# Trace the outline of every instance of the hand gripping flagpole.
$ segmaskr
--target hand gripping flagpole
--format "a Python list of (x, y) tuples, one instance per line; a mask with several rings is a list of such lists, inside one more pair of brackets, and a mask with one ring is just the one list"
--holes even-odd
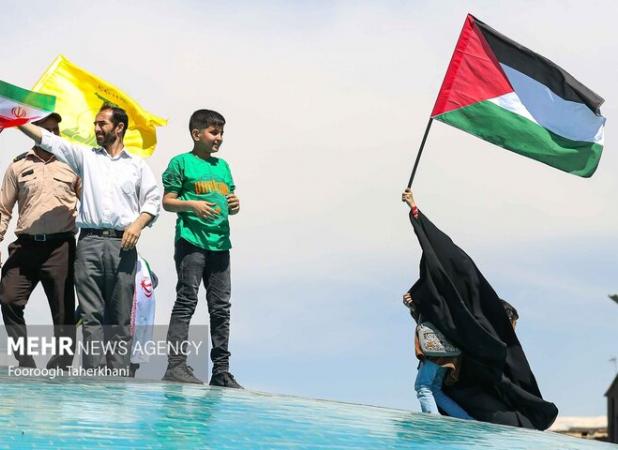
[(433, 120), (434, 119), (430, 117), (419, 149), (417, 155), (412, 172), (407, 187), (411, 188), (417, 169), (420, 159), (422, 152), (424, 148), (429, 131)]

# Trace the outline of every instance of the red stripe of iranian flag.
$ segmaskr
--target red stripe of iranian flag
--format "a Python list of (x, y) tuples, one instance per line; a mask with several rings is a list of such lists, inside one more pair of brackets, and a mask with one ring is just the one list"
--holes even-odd
[[(18, 126), (33, 121), (40, 119), (50, 114), (54, 110), (56, 98), (53, 96), (42, 94), (24, 89), (6, 82), (0, 81), (0, 129)], [(19, 106), (25, 111), (25, 114), (19, 114)]]

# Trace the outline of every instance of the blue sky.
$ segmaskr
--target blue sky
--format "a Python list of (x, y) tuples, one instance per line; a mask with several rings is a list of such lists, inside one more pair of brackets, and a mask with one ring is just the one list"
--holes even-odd
[[(191, 111), (204, 107), (220, 110), (227, 118), (226, 139), (220, 154), (232, 167), (242, 205), (241, 214), (232, 219), (233, 263), (232, 369), (241, 383), (255, 389), (418, 410), (413, 388), (416, 364), (412, 351), (412, 325), (400, 298), (418, 274), (419, 249), (399, 199), (465, 15), (470, 12), (501, 32), (555, 61), (607, 100), (602, 110), (607, 117), (606, 148), (597, 173), (590, 179), (577, 178), (523, 158), (441, 124), (433, 126), (414, 187), (420, 207), (473, 257), (496, 290), (520, 310), (518, 333), (545, 397), (557, 403), (563, 415), (604, 415), (604, 393), (615, 373), (608, 359), (618, 353), (618, 308), (606, 295), (618, 291), (616, 280), (618, 158), (611, 139), (618, 91), (614, 78), (618, 68), (614, 19), (618, 12), (615, 2), (453, 2), (261, 2), (108, 2), (89, 7), (78, 1), (34, 2), (4, 4), (0, 22), (3, 32), (0, 79), (29, 88), (58, 53), (122, 88), (150, 111), (169, 119), (168, 126), (158, 131), (159, 147), (149, 163), (158, 176), (173, 155), (191, 149), (186, 126)], [(153, 229), (144, 233), (139, 247), (159, 275), (157, 323), (167, 323), (173, 302), (175, 278), (172, 257), (174, 215), (164, 212)], [(5, 131), (0, 136), (0, 167), (6, 167), (13, 156), (28, 149), (29, 142), (17, 132)], [(37, 290), (26, 311), (30, 323), (48, 323), (51, 319), (41, 290)], [(205, 304), (198, 306), (195, 323), (208, 323)], [(0, 248), (5, 259), (10, 232)]]

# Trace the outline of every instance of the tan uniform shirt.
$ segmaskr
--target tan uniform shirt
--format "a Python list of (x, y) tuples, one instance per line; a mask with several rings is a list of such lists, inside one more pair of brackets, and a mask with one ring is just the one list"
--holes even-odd
[(0, 194), (0, 241), (3, 240), (10, 220), (15, 202), (18, 203), (18, 220), (15, 232), (17, 235), (24, 234), (51, 234), (65, 232), (75, 232), (76, 205), (80, 184), (79, 177), (64, 163), (59, 161), (53, 156), (46, 162), (37, 156), (34, 150), (30, 150), (25, 156), (21, 155), (15, 158), (5, 173)]

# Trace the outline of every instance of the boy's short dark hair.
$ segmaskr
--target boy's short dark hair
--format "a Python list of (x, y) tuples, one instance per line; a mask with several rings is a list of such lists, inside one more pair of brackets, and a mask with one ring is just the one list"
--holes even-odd
[(200, 130), (207, 128), (210, 126), (220, 127), (224, 126), (226, 122), (224, 117), (219, 113), (215, 111), (211, 110), (201, 109), (196, 111), (191, 115), (189, 123), (189, 130), (190, 132), (195, 129)]
[(124, 123), (124, 127), (122, 135), (124, 136), (128, 128), (129, 122), (128, 116), (125, 110), (115, 105), (108, 103), (104, 103), (101, 107), (99, 111), (100, 112), (107, 110), (112, 110), (112, 115), (111, 120), (115, 127), (120, 123)]

